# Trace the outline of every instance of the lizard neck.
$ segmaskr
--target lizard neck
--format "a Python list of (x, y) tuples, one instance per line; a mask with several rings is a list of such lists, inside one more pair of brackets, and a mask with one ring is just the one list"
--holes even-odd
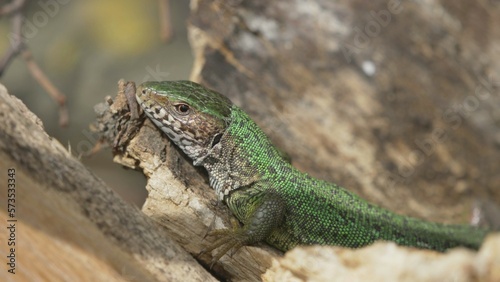
[(236, 106), (233, 106), (231, 114), (231, 122), (217, 145), (212, 148), (206, 156), (198, 163), (205, 167), (209, 175), (211, 187), (215, 189), (220, 200), (224, 200), (233, 191), (248, 186), (265, 179), (270, 172), (279, 170), (280, 167), (287, 163), (265, 134), (249, 116)]

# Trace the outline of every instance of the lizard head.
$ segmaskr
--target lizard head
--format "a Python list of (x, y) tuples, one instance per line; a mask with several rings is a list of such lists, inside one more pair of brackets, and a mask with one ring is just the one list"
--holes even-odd
[(206, 156), (210, 149), (218, 144), (229, 123), (231, 111), (232, 103), (228, 98), (214, 91), (208, 89), (196, 83), (188, 81), (163, 81), (161, 82), (147, 82), (143, 83), (137, 88), (136, 95), (136, 99), (148, 117), (178, 146), (190, 157), (196, 162)]

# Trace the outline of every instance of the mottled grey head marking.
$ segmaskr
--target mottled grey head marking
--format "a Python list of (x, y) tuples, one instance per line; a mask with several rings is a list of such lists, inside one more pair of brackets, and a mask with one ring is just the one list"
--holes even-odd
[(136, 98), (147, 116), (178, 146), (197, 164), (208, 154), (209, 150), (219, 142), (229, 122), (230, 111), (232, 104), (230, 100), (218, 93), (205, 88), (198, 84), (188, 81), (166, 81), (162, 82), (146, 82), (137, 87)]

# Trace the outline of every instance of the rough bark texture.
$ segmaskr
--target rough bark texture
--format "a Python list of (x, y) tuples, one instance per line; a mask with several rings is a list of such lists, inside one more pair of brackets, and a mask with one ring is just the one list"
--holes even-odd
[[(52, 138), (44, 131), (41, 121), (25, 107), (21, 101), (9, 95), (3, 85), (0, 85), (0, 166), (2, 187), (0, 191), (0, 218), (5, 226), (0, 233), (0, 255), (4, 266), (0, 273), (1, 281), (172, 281), (187, 276), (196, 281), (216, 281), (213, 277), (207, 272), (175, 242), (171, 240), (165, 230), (132, 206), (127, 204), (100, 180), (91, 173), (56, 140)], [(13, 218), (7, 212), (7, 173), (9, 168), (15, 170), (16, 187), (15, 196), (15, 212)], [(6, 243), (11, 234), (6, 229), (6, 219), (17, 219), (15, 233), (16, 245), (8, 247)], [(15, 247), (16, 263), (16, 274), (11, 274), (6, 271), (5, 263), (11, 247)]]
[(362, 249), (352, 250), (335, 247), (300, 247), (293, 250), (288, 253), (268, 270), (263, 277), (264, 281), (274, 282), (325, 281), (425, 281), (452, 281), (456, 282), (489, 281), (500, 281), (500, 256), (498, 252), (500, 248), (500, 235), (489, 237), (478, 253), (463, 249), (454, 249), (445, 255), (425, 250), (414, 250), (406, 248), (399, 248), (393, 243), (386, 243), (380, 242)]

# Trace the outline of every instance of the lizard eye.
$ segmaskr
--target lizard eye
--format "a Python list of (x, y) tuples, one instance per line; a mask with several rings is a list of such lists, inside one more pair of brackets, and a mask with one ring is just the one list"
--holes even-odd
[(190, 111), (190, 106), (186, 104), (180, 103), (182, 104), (179, 104), (175, 105), (175, 109), (176, 109), (178, 113), (185, 115), (189, 113)]

